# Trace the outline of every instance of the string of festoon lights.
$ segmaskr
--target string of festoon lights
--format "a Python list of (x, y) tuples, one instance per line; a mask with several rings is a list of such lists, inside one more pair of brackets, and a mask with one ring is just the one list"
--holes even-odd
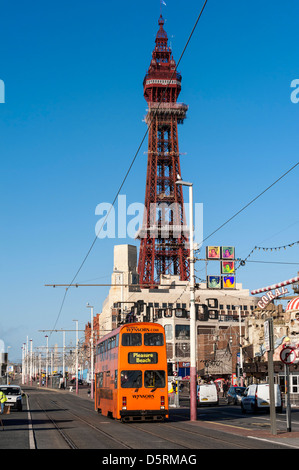
[(286, 249), (295, 245), (299, 244), (299, 241), (296, 241), (285, 245), (274, 247), (265, 247), (255, 246), (247, 256), (246, 258), (239, 260), (238, 258), (238, 260), (240, 264), (236, 268), (237, 270), (240, 266), (244, 266), (246, 262), (249, 258), (256, 250), (261, 251), (259, 250), (266, 251), (279, 251), (282, 249)]

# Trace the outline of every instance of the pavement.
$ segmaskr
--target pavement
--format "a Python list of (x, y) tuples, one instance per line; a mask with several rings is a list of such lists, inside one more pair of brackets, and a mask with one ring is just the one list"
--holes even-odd
[[(195, 424), (203, 428), (216, 429), (226, 433), (241, 435), (254, 440), (262, 440), (271, 443), (276, 443), (290, 449), (299, 449), (299, 432), (297, 431), (277, 430), (277, 434), (272, 434), (268, 424), (266, 429), (254, 429), (241, 426), (229, 425), (223, 423), (198, 420)], [(71, 392), (69, 386), (65, 389), (56, 389), (48, 387), (48, 390), (54, 391), (58, 393), (71, 394), (85, 400), (93, 402), (88, 393), (89, 387), (83, 386), (79, 387), (77, 394), (74, 386)], [(46, 391), (47, 387), (41, 387), (39, 388)], [(22, 388), (27, 389), (26, 384)], [(36, 389), (40, 387), (34, 387)]]

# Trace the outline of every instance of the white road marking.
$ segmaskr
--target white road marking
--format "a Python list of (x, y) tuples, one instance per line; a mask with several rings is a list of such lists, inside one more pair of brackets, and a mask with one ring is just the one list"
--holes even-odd
[(29, 425), (29, 448), (32, 449), (36, 449), (32, 424), (31, 413), (30, 411), (28, 397), (26, 393), (27, 412)]

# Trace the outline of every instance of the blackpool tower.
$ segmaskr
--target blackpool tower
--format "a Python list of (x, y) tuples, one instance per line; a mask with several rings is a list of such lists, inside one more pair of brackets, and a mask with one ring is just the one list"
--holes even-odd
[(139, 281), (144, 287), (157, 285), (160, 281), (160, 275), (178, 275), (182, 281), (189, 280), (190, 275), (189, 256), (189, 235), (186, 225), (184, 214), (184, 207), (182, 186), (174, 184), (180, 174), (180, 158), (178, 140), (178, 127), (185, 119), (188, 106), (177, 101), (181, 88), (181, 76), (176, 70), (176, 64), (173, 58), (171, 49), (168, 45), (168, 39), (164, 27), (164, 20), (161, 14), (158, 22), (159, 28), (156, 37), (150, 65), (143, 82), (144, 96), (148, 105), (148, 110), (145, 120), (148, 127), (148, 156), (145, 201), (145, 208), (142, 228), (139, 233), (140, 243), (140, 249), (138, 265)]

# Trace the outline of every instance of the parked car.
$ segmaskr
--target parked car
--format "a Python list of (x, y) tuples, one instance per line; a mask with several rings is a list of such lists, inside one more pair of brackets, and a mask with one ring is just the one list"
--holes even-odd
[(10, 406), (11, 409), (15, 409), (19, 411), (22, 411), (22, 397), (24, 394), (22, 391), (20, 386), (14, 385), (0, 385), (0, 390), (5, 394), (7, 398), (7, 402), (5, 404)]
[(231, 404), (240, 405), (241, 403), (242, 398), (246, 389), (246, 387), (232, 386), (234, 387), (230, 387), (227, 393), (228, 404)]
[[(245, 391), (241, 401), (241, 408), (243, 413), (246, 413), (248, 411), (254, 412), (258, 411), (263, 410), (269, 411), (270, 407), (270, 401), (269, 384), (251, 384)], [(274, 384), (275, 407), (277, 412), (282, 412), (282, 398), (279, 384)]]
[(217, 388), (215, 384), (201, 384), (197, 386), (197, 406), (206, 405), (217, 405), (219, 404), (219, 400)]

